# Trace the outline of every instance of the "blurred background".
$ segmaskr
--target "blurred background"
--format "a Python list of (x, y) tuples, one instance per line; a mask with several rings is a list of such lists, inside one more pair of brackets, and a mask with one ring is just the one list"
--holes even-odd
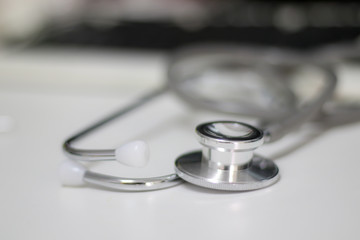
[(275, 1), (215, 0), (0, 0), (0, 44), (12, 44), (22, 42), (30, 39), (37, 40), (37, 44), (46, 45), (113, 47), (151, 49), (171, 49), (191, 43), (216, 42), (229, 42), (259, 44), (306, 49), (322, 45), (343, 42), (357, 41), (360, 31), (360, 4), (355, 1), (329, 1), (325, 0), (311, 1), (295, 1), (279, 0)]
[[(229, 239), (237, 234), (254, 239), (265, 239), (271, 233), (279, 239), (288, 239), (291, 235), (298, 239), (309, 239), (309, 233), (320, 233), (312, 239), (359, 239), (358, 223), (360, 194), (358, 177), (360, 125), (341, 127), (325, 133), (310, 129), (300, 137), (297, 133), (264, 149), (261, 154), (278, 159), (282, 181), (265, 191), (252, 191), (241, 194), (220, 194), (198, 189), (185, 184), (172, 190), (135, 194), (87, 188), (79, 189), (62, 187), (57, 173), (60, 162), (64, 159), (62, 144), (72, 134), (119, 108), (124, 107), (152, 89), (160, 88), (166, 81), (170, 53), (183, 46), (226, 42), (263, 49), (269, 47), (292, 49), (301, 53), (323, 51), (322, 59), (331, 64), (339, 79), (336, 95), (360, 104), (360, 73), (358, 48), (360, 32), (360, 3), (352, 1), (221, 0), (0, 0), (0, 188), (2, 195), (0, 207), (0, 239), (80, 239), (119, 238), (134, 239), (133, 234), (140, 234), (142, 238), (167, 239), (171, 235), (173, 239), (189, 239), (189, 234)], [(149, 143), (151, 164), (140, 170), (113, 163), (95, 164), (91, 170), (124, 177), (145, 177), (172, 173), (174, 159), (185, 152), (200, 148), (194, 136), (194, 126), (201, 122), (217, 119), (232, 119), (210, 112), (201, 112), (193, 109), (169, 93), (75, 144), (86, 149), (113, 148), (129, 141), (141, 139)], [(347, 61), (337, 55), (338, 49), (341, 54), (357, 56)], [(209, 218), (209, 211), (217, 215), (219, 222)], [(307, 84), (302, 88), (312, 92), (314, 84)], [(189, 209), (196, 209), (189, 219)], [(313, 79), (306, 77), (307, 83)]]

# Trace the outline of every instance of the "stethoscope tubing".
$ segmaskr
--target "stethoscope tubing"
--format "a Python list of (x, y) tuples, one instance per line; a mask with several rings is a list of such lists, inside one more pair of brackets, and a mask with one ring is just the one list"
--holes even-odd
[(85, 149), (75, 148), (73, 145), (74, 142), (82, 138), (117, 118), (121, 117), (142, 106), (158, 96), (162, 94), (167, 91), (167, 87), (163, 87), (162, 89), (155, 90), (140, 98), (135, 101), (129, 105), (116, 111), (109, 115), (103, 118), (86, 128), (77, 133), (65, 141), (63, 145), (63, 149), (65, 154), (70, 158), (74, 160), (81, 161), (110, 161), (115, 160), (115, 149)]
[(295, 109), (285, 117), (277, 121), (275, 121), (263, 127), (265, 135), (267, 136), (265, 140), (267, 142), (274, 142), (280, 139), (287, 134), (300, 126), (307, 121), (313, 118), (321, 109), (326, 101), (332, 97), (336, 87), (337, 83), (337, 78), (335, 74), (331, 68), (327, 67), (323, 67), (319, 66), (319, 67), (326, 75), (326, 84), (320, 95), (315, 99), (312, 103), (305, 106), (300, 109)]
[[(88, 127), (66, 140), (63, 146), (64, 153), (71, 159), (77, 161), (111, 161), (116, 160), (115, 153), (115, 149), (102, 149), (92, 150), (76, 148), (72, 146), (73, 143), (115, 119), (125, 115), (134, 110), (142, 106), (158, 96), (166, 92), (168, 88), (164, 87), (154, 91), (138, 99), (131, 104), (114, 112)], [(125, 178), (116, 176), (112, 176), (94, 172), (89, 170), (86, 170), (83, 177), (83, 181), (90, 184), (116, 190), (129, 191), (147, 191), (168, 188), (179, 184), (183, 182), (175, 173), (163, 176), (144, 178)]]

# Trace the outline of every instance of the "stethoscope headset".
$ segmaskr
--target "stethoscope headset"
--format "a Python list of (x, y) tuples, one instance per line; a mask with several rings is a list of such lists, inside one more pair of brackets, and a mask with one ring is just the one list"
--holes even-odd
[[(335, 109), (325, 105), (331, 105), (333, 94), (336, 88), (337, 79), (330, 65), (306, 55), (275, 49), (268, 49), (233, 46), (206, 46), (184, 49), (175, 54), (169, 64), (167, 85), (160, 90), (156, 90), (78, 133), (66, 140), (62, 147), (69, 160), (63, 162), (60, 168), (60, 176), (63, 184), (68, 186), (95, 185), (111, 189), (130, 191), (142, 191), (162, 189), (174, 186), (184, 181), (206, 188), (231, 191), (243, 191), (259, 189), (272, 185), (279, 180), (279, 170), (275, 162), (253, 153), (262, 144), (276, 141), (306, 122), (315, 120), (325, 124), (336, 124), (358, 120), (360, 116), (359, 108), (347, 111), (343, 108)], [(132, 141), (114, 149), (82, 149), (73, 147), (73, 143), (102, 126), (137, 109), (168, 90), (175, 92), (181, 99), (193, 106), (228, 113), (250, 116), (261, 120), (257, 127), (239, 121), (215, 121), (198, 124), (195, 131), (197, 139), (202, 146), (202, 150), (183, 154), (175, 160), (175, 173), (162, 176), (146, 178), (125, 178), (98, 173), (87, 169), (81, 162), (114, 161), (130, 166), (139, 167), (144, 166), (148, 159), (148, 145), (143, 141)], [(310, 75), (320, 84), (319, 90), (311, 100), (301, 104), (293, 82)]]

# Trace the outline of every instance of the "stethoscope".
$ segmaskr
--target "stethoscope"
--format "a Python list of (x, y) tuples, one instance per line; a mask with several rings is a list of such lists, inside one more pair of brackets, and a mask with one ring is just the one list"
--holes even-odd
[[(184, 181), (206, 188), (231, 191), (243, 191), (259, 189), (272, 185), (279, 180), (279, 170), (275, 162), (253, 153), (262, 144), (276, 141), (308, 121), (313, 120), (334, 125), (359, 119), (360, 111), (331, 108), (331, 99), (336, 88), (337, 79), (331, 67), (325, 66), (311, 58), (290, 52), (273, 49), (247, 48), (235, 46), (210, 46), (185, 49), (174, 55), (169, 65), (168, 85), (149, 94), (69, 138), (63, 145), (64, 152), (70, 160), (65, 161), (60, 168), (60, 175), (63, 185), (78, 186), (86, 184), (127, 191), (142, 191), (162, 189), (174, 186)], [(86, 168), (81, 162), (108, 161), (116, 161), (129, 166), (140, 167), (146, 165), (148, 158), (148, 145), (142, 141), (132, 141), (114, 149), (80, 149), (73, 146), (74, 142), (113, 120), (123, 116), (140, 107), (170, 89), (192, 106), (228, 113), (250, 116), (259, 119), (259, 127), (236, 121), (217, 121), (202, 123), (195, 130), (198, 142), (202, 145), (202, 150), (183, 154), (175, 160), (175, 173), (163, 176), (144, 178), (125, 178), (97, 173)], [(312, 76), (311, 88), (319, 88), (309, 100), (297, 91), (296, 83)]]

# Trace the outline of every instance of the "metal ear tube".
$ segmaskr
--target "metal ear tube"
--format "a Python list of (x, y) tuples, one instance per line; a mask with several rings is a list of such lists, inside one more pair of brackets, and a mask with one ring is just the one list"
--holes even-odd
[(203, 147), (202, 151), (193, 152), (181, 156), (175, 161), (176, 173), (182, 178), (190, 183), (204, 187), (221, 190), (234, 191), (241, 191), (252, 190), (266, 187), (276, 182), (279, 178), (279, 172), (278, 168), (272, 161), (254, 154), (254, 150), (263, 144), (264, 140), (264, 136), (262, 131), (250, 125), (244, 123), (232, 121), (219, 121), (217, 122), (212, 122), (199, 125), (196, 129), (198, 140)]

